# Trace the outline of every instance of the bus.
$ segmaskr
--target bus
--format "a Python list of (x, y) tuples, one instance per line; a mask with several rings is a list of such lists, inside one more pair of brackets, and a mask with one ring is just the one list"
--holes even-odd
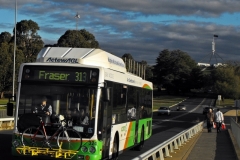
[[(38, 54), (35, 62), (21, 64), (18, 77), (18, 90), (16, 96), (16, 102), (15, 111), (9, 104), (7, 114), (14, 114), (15, 121), (12, 139), (12, 155), (18, 157), (27, 157), (49, 159), (95, 160), (98, 159), (111, 159), (116, 160), (126, 149), (133, 148), (140, 151), (144, 146), (144, 142), (152, 136), (152, 122), (153, 86), (151, 82), (145, 80), (141, 76), (128, 72), (124, 60), (112, 54), (101, 49), (87, 48), (44, 47)], [(50, 137), (55, 128), (50, 124), (54, 124), (57, 115), (63, 115), (66, 121), (67, 126), (77, 131), (82, 137), (81, 141), (74, 141), (71, 143), (81, 143), (81, 147), (77, 152), (73, 152), (56, 147), (51, 151), (48, 146), (26, 146), (21, 141), (21, 136), (24, 129), (26, 129), (27, 124), (34, 121), (29, 119), (24, 122), (25, 128), (21, 121), (25, 117), (33, 114), (34, 109), (40, 105), (43, 96), (47, 98), (47, 103), (51, 105), (52, 109), (52, 114), (50, 118), (50, 122), (46, 126), (46, 131)], [(83, 117), (87, 117), (87, 123), (83, 123)]]

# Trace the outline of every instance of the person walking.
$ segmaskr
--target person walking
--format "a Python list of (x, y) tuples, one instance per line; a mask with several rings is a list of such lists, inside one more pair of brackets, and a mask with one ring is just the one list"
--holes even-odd
[(208, 113), (206, 115), (207, 126), (208, 132), (212, 132), (211, 131), (213, 125), (214, 119), (214, 115), (211, 108), (210, 108)]
[(221, 130), (220, 131), (222, 123), (224, 122), (224, 118), (223, 114), (218, 107), (216, 114), (215, 119), (217, 129), (217, 133), (219, 133)]

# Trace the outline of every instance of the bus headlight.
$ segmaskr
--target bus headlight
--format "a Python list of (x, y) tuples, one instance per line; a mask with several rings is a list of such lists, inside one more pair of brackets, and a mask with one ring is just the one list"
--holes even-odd
[(95, 153), (96, 151), (95, 147), (91, 146), (90, 147), (89, 149), (90, 153)]
[(81, 150), (84, 152), (87, 152), (88, 150), (88, 148), (84, 146), (82, 148), (81, 146)]

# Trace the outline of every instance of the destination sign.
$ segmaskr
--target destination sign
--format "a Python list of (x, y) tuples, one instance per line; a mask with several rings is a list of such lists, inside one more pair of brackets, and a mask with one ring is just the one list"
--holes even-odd
[(87, 75), (88, 75), (86, 71), (79, 71), (75, 72), (69, 71), (52, 71), (40, 70), (36, 70), (34, 75), (34, 79), (44, 80), (48, 80), (65, 81), (71, 81), (86, 82), (87, 80)]
[(34, 66), (25, 66), (23, 71), (23, 75), (22, 79), (25, 80), (29, 80), (46, 81), (50, 81), (69, 82), (76, 82), (89, 83), (93, 83), (93, 82), (97, 83), (99, 70), (95, 69), (86, 68), (70, 67), (56, 67), (48, 66), (50, 67), (42, 66), (44, 67)]

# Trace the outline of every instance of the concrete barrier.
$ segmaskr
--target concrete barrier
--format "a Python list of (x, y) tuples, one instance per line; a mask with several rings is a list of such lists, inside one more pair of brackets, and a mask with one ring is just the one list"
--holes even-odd
[(13, 129), (14, 125), (14, 118), (13, 117), (11, 118), (0, 118), (0, 130), (2, 130)]
[(232, 117), (231, 119), (231, 123), (230, 121), (231, 128), (233, 135), (237, 142), (238, 146), (240, 146), (240, 126)]
[(229, 130), (231, 141), (232, 139), (234, 150), (235, 148), (235, 153), (238, 159), (240, 159), (240, 126), (232, 117), (230, 122), (231, 128), (231, 130)]

